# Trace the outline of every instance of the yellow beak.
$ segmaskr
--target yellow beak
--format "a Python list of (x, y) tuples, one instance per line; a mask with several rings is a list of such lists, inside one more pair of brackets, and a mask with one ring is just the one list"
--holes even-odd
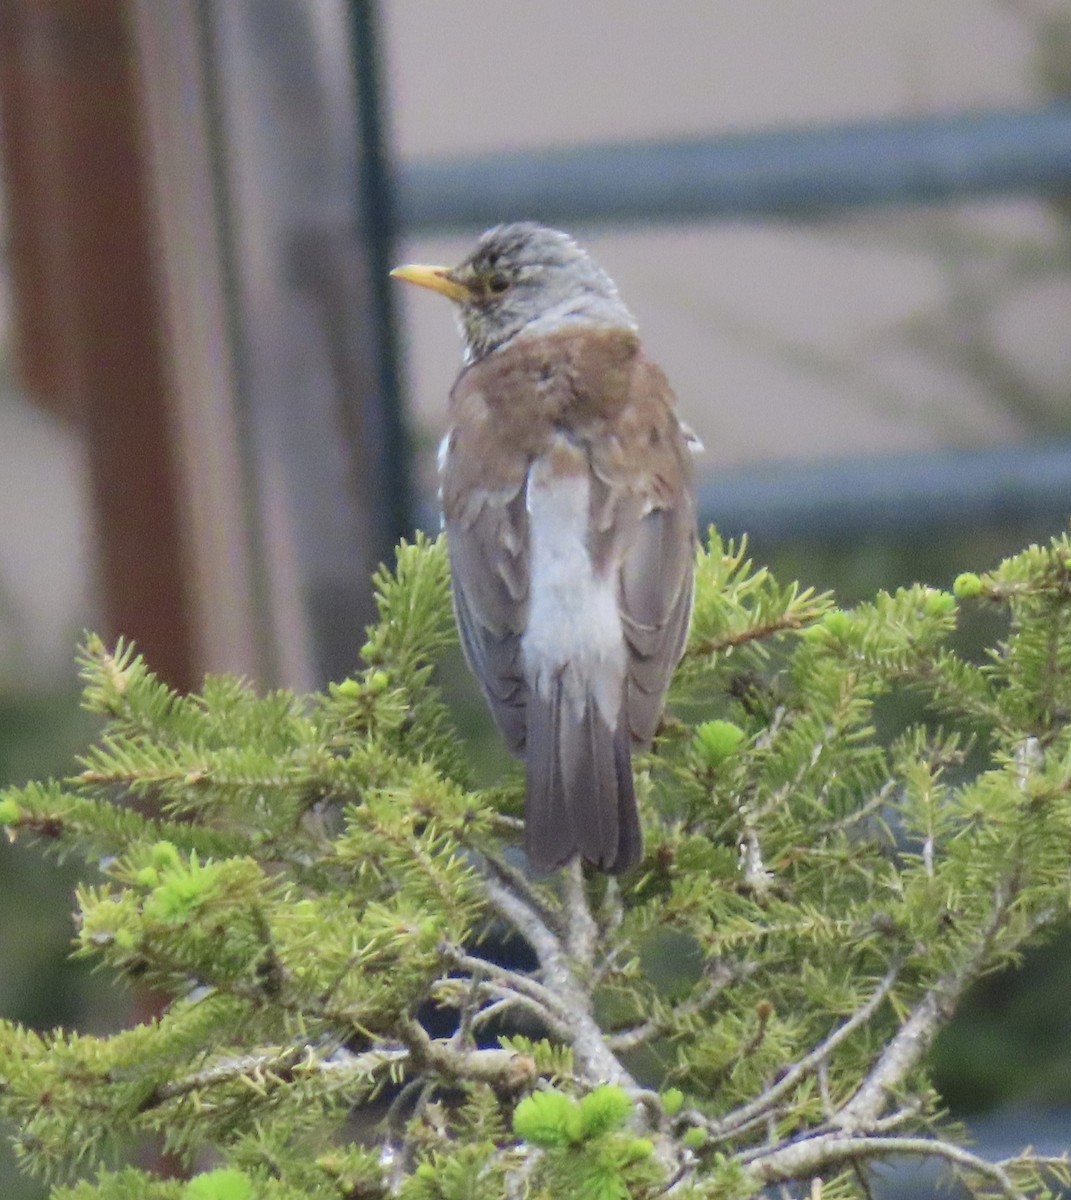
[(450, 269), (440, 266), (411, 264), (397, 267), (390, 271), (391, 276), (438, 292), (455, 301), (460, 302), (470, 297), (469, 289), (455, 279)]

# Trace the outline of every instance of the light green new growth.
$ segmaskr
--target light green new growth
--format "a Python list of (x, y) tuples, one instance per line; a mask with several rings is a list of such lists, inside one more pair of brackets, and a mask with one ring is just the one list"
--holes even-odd
[[(655, 749), (636, 763), (648, 847), (643, 866), (619, 881), (573, 867), (536, 881), (518, 867), (520, 772), (490, 791), (474, 788), (434, 670), (453, 634), (443, 543), (402, 544), (395, 572), (377, 576), (380, 620), (368, 633), (362, 672), (310, 699), (211, 677), (198, 695), (176, 696), (126, 644), (111, 650), (89, 637), (82, 660), (86, 703), (107, 725), (73, 777), (0, 794), (0, 824), (88, 862), (78, 901), (78, 954), (173, 998), (160, 1019), (105, 1038), (0, 1025), (0, 1102), (24, 1169), (52, 1181), (55, 1200), (498, 1200), (503, 1196), (623, 1200), (627, 1197), (746, 1198), (779, 1183), (820, 1181), (824, 1198), (866, 1194), (866, 1167), (894, 1156), (935, 1156), (976, 1195), (1037, 1196), (1066, 1177), (1065, 1165), (1026, 1154), (994, 1164), (965, 1149), (946, 1128), (926, 1074), (927, 1053), (973, 979), (1011, 961), (1065, 916), (1071, 896), (1071, 540), (1030, 548), (989, 574), (961, 575), (952, 594), (916, 586), (843, 610), (828, 596), (781, 585), (714, 534), (698, 565), (694, 630)], [(963, 603), (1006, 612), (1006, 635), (982, 664), (962, 660), (951, 645)], [(157, 1179), (126, 1163), (139, 1138), (154, 1133), (198, 1174), (188, 1182)], [(876, 703), (909, 695), (919, 716), (880, 739), (873, 730)], [(531, 959), (501, 950), (510, 934)]]

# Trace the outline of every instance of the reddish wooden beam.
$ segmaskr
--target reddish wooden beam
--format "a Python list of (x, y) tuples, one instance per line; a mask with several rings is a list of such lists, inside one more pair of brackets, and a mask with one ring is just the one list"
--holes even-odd
[(0, 7), (0, 128), (11, 230), (19, 365), (31, 396), (80, 422), (89, 454), (99, 550), (99, 582), (109, 631), (133, 637), (154, 667), (168, 681), (184, 689), (197, 683), (199, 655), (186, 593), (187, 561), (170, 410), (166, 341), (155, 269), (151, 190), (129, 17), (125, 0), (5, 0)]

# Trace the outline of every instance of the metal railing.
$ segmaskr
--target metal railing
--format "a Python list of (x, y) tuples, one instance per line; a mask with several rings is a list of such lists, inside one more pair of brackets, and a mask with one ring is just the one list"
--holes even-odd
[(862, 207), (944, 202), (1001, 195), (1054, 193), (1071, 188), (1071, 103), (1030, 111), (981, 113), (853, 123), (821, 129), (802, 128), (648, 143), (597, 144), (402, 164), (398, 170), (397, 205), (403, 231), (425, 233), (482, 228), (505, 220), (534, 217), (552, 224), (629, 224), (706, 219), (790, 217), (797, 220)]

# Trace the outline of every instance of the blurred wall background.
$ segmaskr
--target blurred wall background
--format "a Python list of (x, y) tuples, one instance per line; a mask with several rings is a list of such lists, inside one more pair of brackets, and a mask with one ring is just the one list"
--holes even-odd
[[(1064, 0), (811, 0), (685, 0), (523, 4), (422, 0), (5, 0), (0, 15), (0, 665), (0, 769), (7, 779), (66, 769), (84, 732), (75, 708), (72, 649), (83, 626), (135, 637), (164, 675), (185, 686), (219, 668), (304, 688), (343, 675), (355, 661), (368, 611), (367, 574), (414, 521), (434, 522), (434, 456), (460, 351), (449, 312), (431, 295), (389, 292), (384, 269), (396, 260), (456, 261), (480, 229), (406, 229), (391, 203), (410, 166), (567, 147), (1061, 106), (1071, 100), (1071, 14)], [(991, 474), (1020, 452), (1071, 446), (1071, 177), (1066, 191), (1026, 189), (932, 205), (765, 219), (580, 222), (575, 231), (613, 275), (705, 444), (708, 479), (779, 479), (802, 464), (812, 487), (844, 487), (834, 465), (848, 460), (910, 490), (917, 456), (991, 448)], [(766, 523), (755, 553), (847, 597), (917, 576), (937, 585), (1066, 523), (1062, 500), (1021, 510), (1013, 500), (975, 520), (948, 492), (955, 520), (873, 532), (832, 521), (792, 540)], [(947, 1041), (947, 1092), (963, 1110), (1015, 1100), (1071, 1105), (1065, 958), (1057, 953), (976, 999), (975, 1024)], [(80, 979), (60, 973), (69, 900), (61, 885), (0, 931), (0, 989), (4, 1014), (48, 1024), (41, 993), (71, 997), (63, 1018), (88, 1023), (123, 1019), (117, 1000), (86, 1007)], [(0, 861), (9, 881), (34, 874), (21, 847)], [(970, 1057), (985, 1038), (1013, 1053)], [(46, 965), (26, 959), (30, 940), (43, 945)]]
[[(618, 282), (640, 320), (647, 344), (674, 381), (686, 415), (704, 438), (711, 469), (785, 459), (887, 454), (947, 445), (974, 446), (1067, 431), (1071, 309), (1067, 214), (1042, 199), (1020, 198), (927, 209), (895, 209), (816, 221), (708, 222), (629, 230), (593, 228), (580, 231)], [(494, 6), (475, 0), (448, 6), (400, 4), (386, 8), (394, 141), (404, 159), (638, 138), (669, 138), (1030, 105), (1063, 88), (1070, 66), (1053, 61), (1068, 48), (1066, 5), (975, 0), (899, 4), (834, 0), (803, 6), (782, 2), (618, 4), (611, 17), (597, 5)], [(437, 430), (457, 358), (455, 332), (431, 297), (405, 295), (412, 410), (420, 424)], [(468, 235), (408, 240), (405, 256), (454, 261), (470, 239)]]

